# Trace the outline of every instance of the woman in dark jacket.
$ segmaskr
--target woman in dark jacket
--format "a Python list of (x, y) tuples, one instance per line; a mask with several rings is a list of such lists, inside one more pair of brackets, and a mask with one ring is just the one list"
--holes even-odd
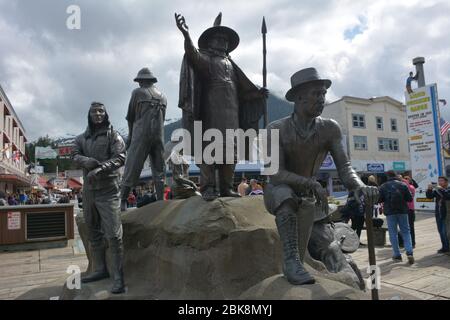
[(360, 203), (357, 202), (355, 195), (353, 191), (350, 191), (348, 197), (347, 202), (343, 209), (341, 209), (342, 216), (347, 223), (351, 218), (352, 224), (352, 229), (355, 230), (359, 238), (361, 236), (361, 232), (363, 228), (365, 221), (363, 195), (360, 199)]

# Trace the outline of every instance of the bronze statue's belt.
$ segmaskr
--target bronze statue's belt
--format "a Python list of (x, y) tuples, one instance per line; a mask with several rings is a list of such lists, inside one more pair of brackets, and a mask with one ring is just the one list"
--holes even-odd
[(227, 86), (234, 85), (234, 82), (230, 79), (212, 79), (206, 83), (206, 86), (210, 87), (219, 86)]

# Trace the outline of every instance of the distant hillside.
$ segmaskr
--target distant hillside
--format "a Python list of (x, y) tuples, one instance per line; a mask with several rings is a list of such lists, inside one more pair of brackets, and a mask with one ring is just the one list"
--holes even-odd
[[(267, 102), (268, 104), (268, 115), (269, 123), (287, 116), (291, 114), (293, 110), (293, 105), (285, 100), (275, 95), (270, 94)], [(181, 119), (176, 121), (169, 123), (164, 126), (164, 138), (165, 142), (169, 141), (171, 135), (173, 131), (181, 127)], [(54, 139), (57, 146), (58, 145), (69, 145), (74, 142), (75, 136), (67, 134), (65, 137), (58, 137)], [(122, 136), (126, 141), (128, 134), (128, 128), (115, 128)], [(264, 127), (263, 126), (263, 118), (261, 118), (260, 123), (260, 128)]]
[[(293, 112), (293, 104), (292, 104), (277, 96), (270, 94), (267, 102), (268, 104), (268, 117), (269, 123), (287, 116)], [(181, 127), (181, 120), (179, 120), (166, 125), (164, 128), (165, 142), (170, 141), (170, 137), (173, 131)], [(263, 120), (261, 117), (260, 124), (260, 128), (264, 127), (263, 126)]]

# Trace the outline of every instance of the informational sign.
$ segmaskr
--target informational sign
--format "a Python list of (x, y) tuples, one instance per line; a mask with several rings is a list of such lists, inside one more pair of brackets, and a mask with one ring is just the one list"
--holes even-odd
[(322, 164), (320, 170), (335, 170), (336, 168), (335, 164), (331, 155), (329, 154), (328, 154)]
[(21, 213), (19, 212), (8, 212), (7, 215), (7, 226), (8, 230), (20, 230), (21, 228)]
[(50, 147), (35, 147), (35, 159), (56, 159), (58, 155), (56, 151), (54, 150), (49, 146)]
[(59, 146), (58, 149), (58, 155), (60, 158), (61, 159), (70, 158), (73, 151), (73, 146)]
[[(333, 158), (329, 152), (326, 157), (321, 166), (320, 170), (336, 170), (336, 166)], [(347, 151), (347, 136), (345, 135), (342, 136), (341, 144), (345, 151)]]
[(404, 171), (406, 168), (405, 162), (393, 162), (393, 170), (398, 171)]
[(379, 173), (383, 173), (385, 170), (384, 164), (380, 163), (368, 163), (367, 166), (367, 170), (368, 172)]
[(438, 178), (443, 172), (443, 163), (441, 141), (439, 122), (440, 114), (439, 116), (437, 89), (436, 83), (424, 87), (418, 88), (412, 93), (405, 92), (409, 141), (411, 161), (411, 168), (412, 176), (419, 186), (416, 190), (415, 199), (416, 209), (423, 210), (434, 210), (434, 202), (427, 199), (425, 195), (428, 185), (433, 182), (437, 182)]
[(44, 167), (42, 166), (35, 166), (35, 173), (38, 174), (43, 174), (44, 172)]
[(55, 179), (52, 181), (52, 185), (53, 184), (55, 188), (60, 189), (66, 188), (67, 185), (66, 180), (62, 179)]

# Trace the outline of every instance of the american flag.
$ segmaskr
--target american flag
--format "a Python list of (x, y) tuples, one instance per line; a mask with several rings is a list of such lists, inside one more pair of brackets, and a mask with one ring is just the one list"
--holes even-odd
[(449, 122), (445, 120), (441, 117), (440, 120), (440, 126), (441, 136), (445, 135), (450, 128), (450, 124)]

